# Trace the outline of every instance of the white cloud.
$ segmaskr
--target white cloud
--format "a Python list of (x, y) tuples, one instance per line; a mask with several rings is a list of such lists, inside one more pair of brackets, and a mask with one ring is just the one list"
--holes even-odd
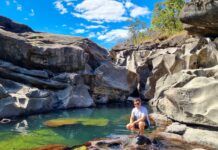
[(85, 33), (85, 29), (77, 29), (73, 32), (81, 34), (84, 33)]
[(72, 6), (75, 5), (71, 2), (67, 2), (67, 6)]
[(136, 6), (130, 1), (126, 1), (125, 6), (125, 7), (129, 9), (130, 8), (134, 6)]
[(29, 20), (29, 18), (24, 18), (24, 20)]
[(144, 7), (134, 6), (134, 7), (131, 11), (130, 16), (135, 18), (135, 17), (139, 16), (143, 16), (148, 15), (151, 13), (148, 8), (149, 7)]
[(99, 36), (100, 36), (104, 33), (97, 32), (96, 35)]
[(17, 9), (18, 11), (22, 11), (22, 5), (17, 5)]
[(124, 29), (115, 29), (113, 30), (112, 30), (104, 34), (99, 35), (98, 39), (101, 40), (105, 40), (103, 41), (109, 42), (114, 41), (127, 39), (129, 37), (129, 33), (128, 30)]
[(122, 3), (115, 0), (84, 0), (84, 1), (77, 5), (76, 5), (75, 9), (76, 13), (75, 12), (71, 14), (79, 18), (83, 18), (90, 21), (97, 21), (101, 23), (102, 21), (105, 22), (116, 22), (123, 21), (127, 20), (127, 17), (124, 16), (125, 12), (126, 11), (124, 6)]
[(60, 11), (60, 15), (61, 13), (62, 15), (66, 13), (68, 13), (68, 11), (64, 6), (62, 3), (64, 1), (58, 1), (60, 0), (56, 1), (52, 4), (54, 4), (56, 9)]
[(101, 25), (89, 25), (91, 26), (86, 26), (87, 29), (92, 29), (103, 28), (104, 29), (108, 27)]
[(92, 38), (96, 37), (96, 34), (94, 32), (90, 32), (92, 33), (89, 33), (88, 38)]
[(9, 6), (10, 6), (10, 1), (6, 0), (6, 5)]
[(127, 0), (129, 1), (126, 1), (125, 6), (127, 9), (130, 9), (130, 16), (134, 18), (139, 16), (143, 16), (151, 14), (151, 13), (148, 7), (147, 6), (143, 7), (141, 7), (137, 5), (132, 3), (131, 0)]
[(29, 16), (35, 16), (35, 13), (33, 9), (31, 9), (31, 13), (30, 11)]
[(82, 26), (86, 28), (87, 29), (98, 29), (99, 28), (106, 29), (107, 27), (103, 25), (88, 25), (80, 24), (80, 26)]
[(102, 24), (105, 22), (103, 21), (92, 21), (93, 23)]
[(67, 6), (74, 6), (74, 3), (73, 2), (77, 0), (58, 0), (61, 1), (65, 2)]
[(67, 27), (67, 25), (66, 24), (62, 24), (62, 27)]

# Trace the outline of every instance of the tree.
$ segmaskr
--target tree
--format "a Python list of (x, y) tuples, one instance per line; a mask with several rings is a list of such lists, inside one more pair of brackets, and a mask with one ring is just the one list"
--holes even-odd
[(180, 31), (184, 28), (182, 28), (182, 24), (179, 19), (179, 15), (185, 3), (185, 1), (183, 0), (167, 0), (164, 2), (160, 2), (155, 5), (155, 8), (153, 13), (152, 22), (152, 28), (157, 31), (163, 32), (172, 33), (176, 31)]
[(140, 43), (140, 39), (142, 39), (145, 35), (147, 29), (146, 24), (146, 23), (138, 19), (130, 19), (129, 22), (129, 28), (128, 26), (130, 37), (129, 41), (133, 43), (134, 44), (136, 44)]

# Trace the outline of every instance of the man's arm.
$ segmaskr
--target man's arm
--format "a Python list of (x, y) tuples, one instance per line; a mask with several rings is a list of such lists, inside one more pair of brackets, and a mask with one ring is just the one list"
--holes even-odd
[(141, 121), (145, 121), (145, 115), (142, 116), (142, 117), (137, 120), (133, 122), (135, 124), (140, 122)]
[(133, 123), (134, 121), (134, 117), (132, 113), (131, 114), (130, 119), (130, 123)]

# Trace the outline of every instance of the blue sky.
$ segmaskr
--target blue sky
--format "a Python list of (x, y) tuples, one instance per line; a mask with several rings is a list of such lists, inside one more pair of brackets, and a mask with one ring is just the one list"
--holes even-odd
[(152, 17), (152, 11), (156, 2), (163, 1), (161, 0), (0, 0), (0, 15), (8, 17), (17, 22), (21, 23), (26, 24), (32, 28), (37, 31), (76, 36), (80, 36), (87, 37), (104, 47), (109, 49), (117, 43), (128, 38), (128, 18), (138, 18), (145, 21), (148, 26), (150, 25), (151, 15)]

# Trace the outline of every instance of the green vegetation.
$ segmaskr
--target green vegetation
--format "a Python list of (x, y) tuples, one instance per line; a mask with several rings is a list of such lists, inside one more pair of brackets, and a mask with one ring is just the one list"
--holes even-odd
[(170, 34), (173, 33), (184, 30), (183, 29), (182, 24), (179, 19), (179, 15), (185, 3), (185, 1), (183, 0), (166, 0), (165, 2), (161, 2), (156, 4), (155, 7), (153, 14), (152, 21), (152, 26), (155, 31), (165, 32)]
[(30, 133), (22, 134), (17, 133), (13, 134), (9, 134), (6, 132), (4, 132), (0, 133), (0, 137), (4, 137), (4, 138), (0, 140), (0, 149), (3, 150), (23, 150), (30, 149), (36, 147), (43, 146), (41, 145), (53, 144), (53, 143), (58, 141), (60, 143), (65, 144), (69, 143), (68, 139), (65, 138), (57, 134), (57, 133), (50, 129), (39, 129), (41, 130), (36, 130)]
[(58, 119), (54, 119), (46, 121), (44, 124), (49, 127), (57, 127), (61, 126), (70, 125), (81, 124), (85, 126), (106, 126), (108, 124), (109, 120), (107, 119), (102, 118), (98, 119), (82, 118), (60, 118)]
[(155, 8), (152, 14), (153, 14), (152, 19), (151, 26), (150, 28), (146, 27), (145, 23), (141, 20), (136, 19), (136, 20), (131, 19), (129, 26), (129, 31), (131, 36), (128, 42), (132, 42), (133, 44), (137, 45), (147, 40), (156, 39), (154, 38), (161, 37), (168, 37), (172, 35), (176, 34), (182, 31), (183, 29), (182, 24), (179, 19), (179, 15), (186, 1), (182, 0), (166, 0), (163, 2), (156, 3)]

